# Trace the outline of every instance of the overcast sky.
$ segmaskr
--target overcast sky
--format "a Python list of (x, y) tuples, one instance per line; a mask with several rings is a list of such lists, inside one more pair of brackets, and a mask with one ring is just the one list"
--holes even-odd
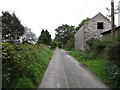
[[(55, 36), (55, 31), (54, 31), (57, 27), (63, 25), (61, 24), (65, 24), (77, 26), (81, 21), (87, 17), (91, 18), (96, 15), (96, 14), (100, 12), (104, 14), (106, 16), (108, 12), (107, 13), (106, 7), (110, 8), (110, 1), (112, 0), (0, 0), (0, 12), (5, 11), (9, 11), (12, 13), (14, 10), (16, 14), (16, 15), (21, 21), (22, 24), (27, 27), (32, 29), (32, 30), (37, 36), (37, 37), (39, 36), (42, 29), (46, 29), (49, 31), (53, 39)], [(115, 9), (118, 4), (118, 1), (120, 0), (114, 0), (115, 2)], [(116, 16), (116, 25), (118, 20), (117, 15)], [(0, 14), (1, 16), (1, 12)]]

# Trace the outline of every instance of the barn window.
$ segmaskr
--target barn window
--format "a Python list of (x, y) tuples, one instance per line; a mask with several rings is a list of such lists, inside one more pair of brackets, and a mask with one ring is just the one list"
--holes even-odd
[(103, 29), (103, 22), (97, 22), (97, 29)]

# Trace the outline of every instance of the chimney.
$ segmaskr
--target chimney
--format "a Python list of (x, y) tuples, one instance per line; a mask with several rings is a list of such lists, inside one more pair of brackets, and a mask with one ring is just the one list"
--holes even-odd
[(120, 0), (118, 3), (118, 26), (120, 26)]

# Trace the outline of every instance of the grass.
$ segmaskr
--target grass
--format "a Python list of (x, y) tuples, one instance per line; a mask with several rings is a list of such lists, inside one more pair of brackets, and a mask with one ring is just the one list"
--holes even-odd
[(102, 56), (104, 55), (95, 54), (94, 56), (94, 53), (92, 53), (81, 51), (73, 50), (69, 52), (74, 58), (84, 65), (94, 74), (102, 81), (108, 86), (111, 88), (120, 88), (120, 66), (115, 63), (116, 62), (105, 60), (106, 59)]
[(71, 49), (70, 54), (74, 57), (79, 61), (90, 60), (101, 59), (102, 55), (100, 56), (98, 56), (98, 54), (91, 53), (86, 51), (72, 50)]
[(93, 54), (88, 52), (78, 51), (72, 50), (70, 53), (74, 58), (84, 65), (93, 73), (97, 76), (98, 76), (100, 80), (102, 80), (105, 84), (106, 82), (106, 75), (104, 67), (107, 62), (106, 60), (95, 59), (98, 57), (94, 57), (97, 55), (93, 55)]
[(2, 52), (3, 57), (2, 58), (2, 63), (3, 75), (2, 73), (3, 79), (3, 88), (38, 88), (41, 81), (44, 73), (48, 65), (52, 55), (52, 50), (50, 50), (47, 46), (41, 45), (18, 45), (6, 43), (3, 43)]
[(90, 60), (86, 61), (81, 62), (92, 71), (91, 72), (95, 74), (97, 76), (103, 81), (105, 78), (105, 72), (104, 68), (105, 64), (107, 61), (103, 60)]
[(95, 39), (91, 39), (86, 42), (89, 47), (90, 47), (90, 51), (89, 52), (87, 51), (81, 51), (73, 50), (69, 53), (80, 62), (85, 65), (88, 69), (96, 75), (106, 84), (111, 88), (119, 88), (120, 90), (120, 57), (119, 59), (120, 53), (120, 44), (119, 40), (120, 38), (118, 37), (116, 37), (114, 41), (110, 40), (109, 39), (104, 41), (105, 40), (100, 41), (102, 40)]

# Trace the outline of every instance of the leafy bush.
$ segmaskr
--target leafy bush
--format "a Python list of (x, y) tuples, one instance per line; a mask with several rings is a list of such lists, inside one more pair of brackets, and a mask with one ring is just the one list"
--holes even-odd
[(75, 42), (74, 38), (72, 38), (69, 40), (68, 41), (65, 48), (68, 50), (72, 50), (74, 48), (74, 44)]
[(26, 77), (22, 77), (20, 78), (19, 78), (15, 80), (13, 80), (15, 81), (11, 83), (13, 84), (9, 87), (12, 88), (22, 88), (20, 87), (25, 88), (35, 88), (35, 87), (31, 81), (30, 78)]
[(120, 88), (120, 66), (118, 66), (115, 62), (111, 61), (107, 63), (106, 62), (104, 69), (105, 69), (106, 77), (105, 75), (106, 79), (105, 77), (105, 83), (106, 83), (113, 88)]
[(62, 44), (59, 42), (57, 43), (59, 44), (57, 44), (59, 48), (63, 48)]
[(50, 45), (51, 47), (51, 49), (55, 49), (57, 47), (57, 43), (55, 41), (51, 41)]
[(114, 44), (110, 44), (106, 50), (106, 54), (108, 55), (106, 55), (108, 60), (116, 61), (120, 66), (120, 43), (116, 43)]
[[(22, 45), (18, 45), (6, 43), (3, 43), (2, 52), (2, 71), (3, 75), (2, 76), (3, 88), (29, 88), (38, 87), (39, 84), (46, 69), (49, 62), (50, 58), (52, 54), (50, 49), (45, 46), (41, 45), (27, 45), (29, 44)], [(25, 83), (22, 83), (23, 82)]]
[(104, 51), (104, 50), (110, 42), (106, 41), (104, 41), (97, 39), (93, 38), (86, 41), (87, 45), (91, 48), (89, 49), (95, 53), (103, 53)]
[(93, 49), (96, 42), (100, 40), (93, 38), (90, 39), (86, 41), (86, 42), (88, 46), (92, 49)]

